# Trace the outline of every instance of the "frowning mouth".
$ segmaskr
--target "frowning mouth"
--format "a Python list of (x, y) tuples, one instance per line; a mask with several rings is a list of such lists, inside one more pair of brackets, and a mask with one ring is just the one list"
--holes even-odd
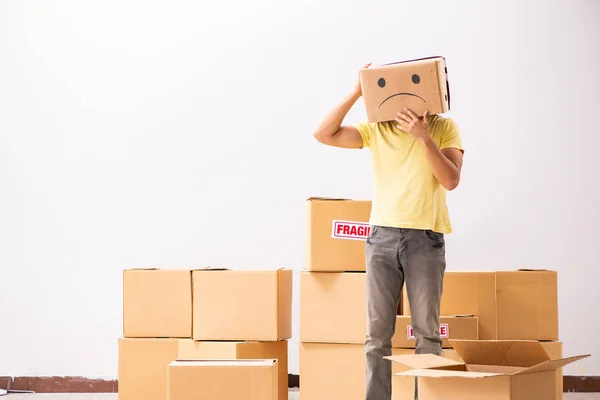
[(390, 99), (396, 96), (404, 95), (416, 97), (420, 99), (424, 102), (426, 102), (423, 98), (415, 94), (403, 92), (401, 93), (397, 93), (386, 98), (378, 107), (379, 108), (386, 102)]

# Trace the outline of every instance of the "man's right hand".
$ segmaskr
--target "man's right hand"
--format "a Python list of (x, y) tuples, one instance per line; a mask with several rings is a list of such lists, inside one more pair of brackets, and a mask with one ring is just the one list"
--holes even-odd
[[(362, 148), (364, 144), (362, 137), (357, 129), (353, 126), (341, 126), (344, 119), (351, 108), (362, 95), (362, 90), (359, 74), (354, 90), (326, 116), (314, 133), (315, 139), (324, 144), (337, 147), (357, 149)], [(367, 68), (372, 64), (368, 63), (362, 68)]]
[[(357, 80), (355, 87), (354, 92), (358, 97), (361, 97), (362, 95), (362, 87), (360, 77), (360, 70), (358, 75)], [(366, 69), (370, 67), (371, 65), (371, 63), (367, 63), (369, 64), (364, 65), (362, 69)]]

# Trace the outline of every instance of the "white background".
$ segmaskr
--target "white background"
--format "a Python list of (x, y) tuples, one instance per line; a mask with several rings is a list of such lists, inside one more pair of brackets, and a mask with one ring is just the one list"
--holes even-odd
[[(262, 0), (165, 2), (103, 1), (16, 1), (0, 1), (0, 375), (74, 375), (114, 378), (117, 374), (117, 339), (122, 331), (122, 269), (137, 267), (197, 267), (209, 265), (240, 269), (289, 267), (295, 269), (294, 338), (290, 344), (290, 373), (298, 373), (298, 271), (302, 268), (304, 199), (312, 195), (370, 199), (372, 182), (369, 151), (338, 150), (317, 144), (311, 134), (323, 115), (353, 87), (358, 68), (367, 62), (382, 63), (430, 55), (447, 56), (452, 98), (452, 116), (461, 128), (466, 149), (462, 183), (448, 198), (455, 232), (447, 238), (448, 271), (541, 268), (559, 270), (560, 332), (565, 354), (600, 353), (598, 238), (600, 225), (599, 130), (600, 1), (398, 1)], [(600, 358), (594, 357), (566, 369), (565, 374), (600, 374)], [(361, 103), (356, 104), (347, 123), (366, 117)]]

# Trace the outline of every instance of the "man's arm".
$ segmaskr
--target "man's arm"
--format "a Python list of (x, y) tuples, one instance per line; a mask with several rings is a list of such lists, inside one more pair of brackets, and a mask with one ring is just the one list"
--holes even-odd
[(398, 128), (407, 132), (418, 142), (422, 145), (428, 162), (435, 177), (442, 186), (450, 191), (456, 188), (459, 184), (463, 160), (463, 152), (456, 148), (445, 148), (441, 150), (433, 140), (430, 134), (429, 129), (428, 112), (425, 113), (422, 119), (416, 116), (411, 110), (405, 109), (404, 113), (400, 112), (395, 120), (399, 123)]
[[(363, 140), (358, 130), (352, 126), (341, 126), (342, 122), (351, 108), (362, 95), (360, 80), (358, 80), (354, 90), (339, 104), (329, 112), (329, 113), (317, 128), (314, 134), (315, 139), (324, 144), (337, 147), (358, 149), (363, 147)], [(364, 67), (368, 68), (369, 64)]]
[(448, 190), (451, 191), (459, 185), (463, 159), (463, 153), (459, 149), (453, 148), (447, 148), (440, 150), (435, 142), (429, 136), (429, 139), (423, 142), (423, 146), (427, 160), (431, 168), (434, 175), (441, 185)]

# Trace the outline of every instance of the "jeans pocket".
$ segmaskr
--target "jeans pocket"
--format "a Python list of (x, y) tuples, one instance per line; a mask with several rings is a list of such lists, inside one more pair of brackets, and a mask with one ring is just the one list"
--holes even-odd
[(444, 247), (445, 243), (444, 235), (441, 233), (435, 232), (431, 230), (425, 230), (425, 233), (428, 238), (433, 244), (435, 248), (440, 248)]
[(378, 226), (371, 226), (370, 228), (369, 237), (371, 238), (375, 237), (379, 229)]
[(369, 244), (370, 244), (372, 239), (377, 235), (378, 231), (378, 227), (376, 226), (371, 226), (370, 229), (369, 234), (366, 239), (366, 243)]

